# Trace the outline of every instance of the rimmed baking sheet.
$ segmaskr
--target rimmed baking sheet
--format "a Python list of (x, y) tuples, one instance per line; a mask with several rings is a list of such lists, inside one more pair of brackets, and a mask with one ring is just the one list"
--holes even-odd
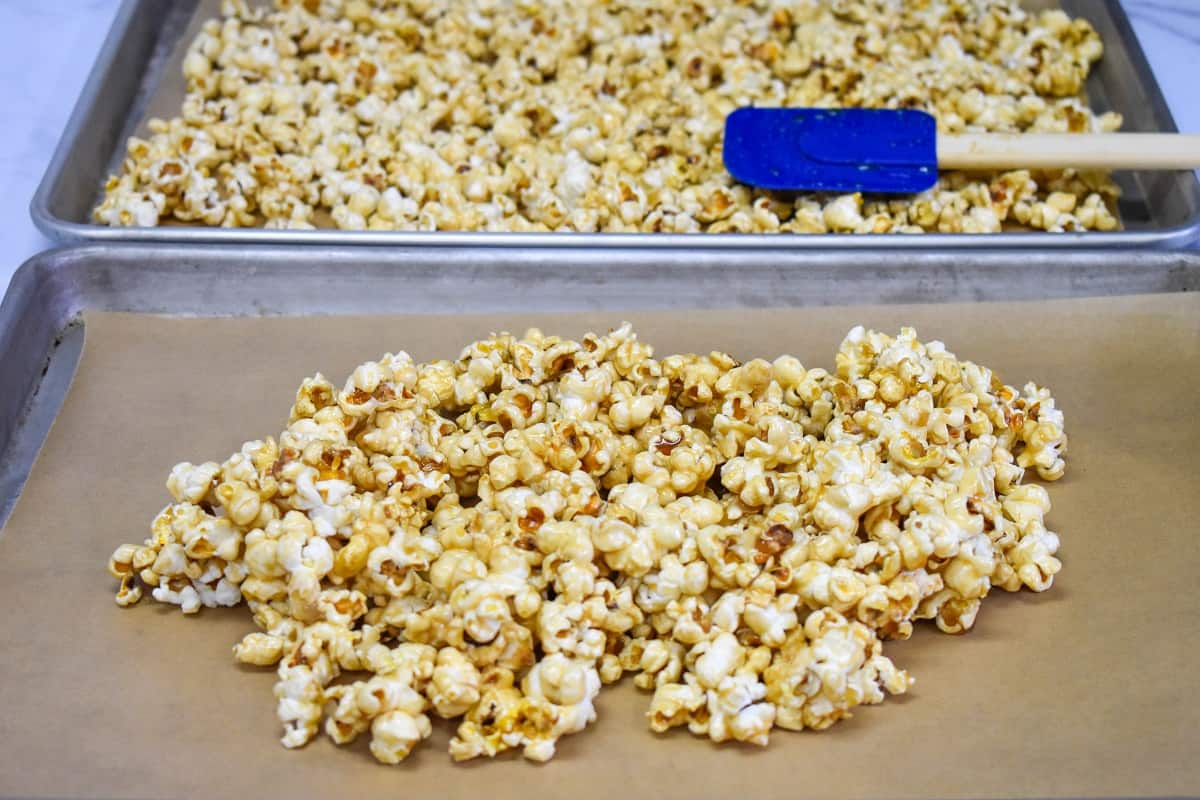
[[(443, 260), (438, 272), (414, 258), (351, 270), (343, 263), (303, 263), (313, 255), (283, 253), (223, 283), (214, 280), (241, 255), (225, 251), (163, 253), (93, 249), (44, 255), (21, 271), (0, 316), (0, 343), (7, 343), (21, 311), (43, 302), (60, 342), (37, 385), (71, 373), (71, 341), (82, 334), (82, 356), (66, 397), (43, 396), (26, 407), (62, 404), (16, 508), (0, 535), (0, 709), (0, 795), (33, 797), (324, 796), (611, 797), (969, 798), (1194, 796), (1200, 793), (1200, 765), (1194, 757), (1200, 602), (1193, 575), (1200, 560), (1200, 428), (1194, 410), (1200, 383), (1200, 297), (1195, 292), (1200, 257), (1148, 254), (1130, 262), (1124, 282), (1077, 254), (1059, 260), (1064, 282), (1037, 287), (1017, 279), (1021, 258), (992, 258), (987, 270), (952, 269), (948, 259), (926, 258), (900, 265), (924, 278), (925, 303), (836, 260), (814, 281), (815, 267), (742, 265), (740, 289), (721, 293), (722, 271), (699, 264), (675, 297), (644, 267), (597, 288), (589, 270)], [(296, 753), (278, 745), (271, 672), (236, 666), (228, 648), (252, 626), (244, 609), (204, 611), (194, 619), (148, 601), (130, 611), (116, 608), (104, 563), (115, 544), (145, 537), (150, 519), (168, 500), (162, 480), (176, 460), (221, 459), (247, 439), (279, 432), (300, 379), (319, 369), (339, 381), (358, 362), (401, 347), (418, 358), (453, 357), (463, 344), (492, 330), (532, 325), (571, 334), (615, 324), (629, 318), (660, 353), (721, 348), (743, 357), (790, 352), (810, 366), (830, 366), (839, 338), (857, 322), (891, 330), (908, 323), (1015, 384), (1034, 379), (1051, 387), (1066, 415), (1070, 443), (1068, 475), (1049, 487), (1064, 568), (1050, 593), (990, 596), (972, 633), (960, 638), (925, 630), (884, 650), (918, 679), (912, 691), (820, 734), (777, 732), (770, 747), (716, 746), (682, 732), (659, 737), (644, 726), (648, 697), (626, 682), (601, 694), (596, 725), (561, 742), (559, 757), (540, 768), (514, 757), (456, 767), (445, 754), (446, 724), (401, 767), (375, 765), (362, 743), (342, 750), (323, 739)], [(7, 463), (27, 457), (16, 436), (0, 447)], [(12, 348), (0, 348), (0, 376), (14, 377)], [(369, 314), (348, 317), (348, 302)]]
[[(300, 244), (310, 245), (471, 246), (526, 248), (557, 247), (651, 247), (674, 251), (686, 259), (685, 251), (700, 248), (730, 250), (844, 248), (976, 248), (1181, 247), (1200, 236), (1200, 183), (1193, 172), (1117, 174), (1124, 195), (1119, 210), (1125, 229), (1121, 232), (961, 234), (803, 235), (781, 234), (544, 234), (468, 232), (380, 232), (376, 231), (228, 229), (170, 224), (153, 228), (115, 228), (93, 224), (91, 213), (100, 198), (106, 178), (120, 167), (128, 137), (142, 129), (148, 116), (177, 114), (185, 89), (181, 68), (185, 47), (202, 20), (216, 15), (220, 0), (125, 0), (32, 204), (32, 219), (49, 236), (61, 240)], [(1105, 55), (1091, 73), (1086, 89), (1090, 105), (1099, 110), (1117, 110), (1125, 116), (1124, 130), (1169, 132), (1177, 129), (1119, 0), (1064, 0), (1059, 4), (1071, 14), (1088, 18), (1104, 41)], [(1057, 4), (1052, 0), (1026, 0), (1025, 5), (1039, 8)]]

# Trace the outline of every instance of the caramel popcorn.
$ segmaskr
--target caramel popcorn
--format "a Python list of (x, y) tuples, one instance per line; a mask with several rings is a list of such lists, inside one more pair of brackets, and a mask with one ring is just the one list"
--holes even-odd
[(319, 374), (302, 382), (281, 436), (249, 442), (223, 463), (178, 464), (166, 480), (173, 499), (154, 520), (144, 545), (121, 544), (108, 561), (121, 607), (136, 604), (144, 592), (191, 615), (204, 607), (246, 604), (257, 627), (232, 648), (238, 662), (276, 669), (275, 693), (284, 746), (301, 747), (322, 731), (340, 745), (367, 734), (374, 757), (395, 764), (432, 733), (432, 716), (459, 720), (449, 753), (458, 761), (516, 750), (535, 762), (553, 757), (558, 740), (592, 723), (600, 688), (630, 673), (637, 688), (653, 692), (646, 717), (654, 732), (684, 726), (697, 736), (766, 745), (774, 728), (820, 730), (908, 688), (913, 680), (883, 654), (884, 641), (906, 638), (921, 619), (950, 634), (970, 631), (991, 589), (1046, 591), (1061, 568), (1058, 536), (1045, 525), (1051, 499), (1041, 484), (1022, 482), (1027, 470), (1050, 482), (1064, 475), (1065, 421), (1048, 390), (1031, 383), (1018, 390), (905, 327), (895, 336), (854, 327), (835, 354), (835, 370), (807, 369), (793, 356), (741, 363), (725, 354), (655, 356), (628, 325), (575, 342), (531, 329), (522, 337), (502, 333), (469, 345), (455, 362), (416, 363), (402, 352), (359, 366), (339, 390)]
[[(228, 0), (190, 44), (182, 68), (188, 87), (177, 117), (151, 120), (147, 138), (130, 138), (121, 171), (110, 177), (93, 219), (114, 226), (152, 226), (168, 220), (210, 226), (298, 229), (653, 232), (984, 233), (1016, 226), (1048, 231), (1113, 230), (1118, 189), (1106, 172), (1070, 170), (989, 174), (946, 171), (933, 189), (905, 198), (770, 193), (735, 183), (722, 166), (724, 117), (743, 106), (918, 108), (936, 115), (940, 132), (1102, 132), (1119, 128), (1120, 115), (1093, 113), (1082, 99), (1085, 80), (1104, 48), (1090, 23), (1057, 10), (1026, 12), (1016, 0), (855, 0), (844, 2), (761, 0), (740, 3), (524, 2), (425, 0), (276, 0), (270, 9)], [(638, 427), (654, 401), (632, 398), (612, 419), (628, 414), (627, 427)], [(570, 403), (586, 410), (591, 389), (581, 389)]]

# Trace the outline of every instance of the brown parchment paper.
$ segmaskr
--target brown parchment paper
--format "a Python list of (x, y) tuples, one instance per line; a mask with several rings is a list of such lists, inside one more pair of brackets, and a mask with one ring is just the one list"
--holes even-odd
[[(1200, 787), (1196, 726), (1200, 719), (1199, 647), (1200, 468), (1200, 297), (1160, 296), (1042, 303), (832, 308), (687, 314), (187, 320), (100, 314), (86, 315), (86, 347), (75, 382), (0, 543), (0, 795), (42, 797), (534, 797), (571, 795), (578, 798), (986, 798), (1198, 795)], [(358, 362), (402, 347), (418, 358), (454, 357), (467, 341), (501, 327), (519, 330), (529, 324), (570, 335), (615, 324), (627, 315), (661, 354), (722, 348), (741, 358), (794, 353), (808, 366), (831, 367), (836, 344), (853, 323), (891, 329), (914, 323), (924, 338), (942, 338), (960, 356), (991, 366), (1010, 384), (1033, 379), (1051, 386), (1066, 414), (1070, 443), (1068, 475), (1051, 487), (1051, 526), (1061, 534), (1064, 569), (1047, 594), (991, 595), (970, 634), (954, 638), (923, 627), (911, 641), (885, 644), (885, 651), (918, 680), (910, 694), (867, 709), (824, 733), (776, 731), (770, 747), (717, 746), (682, 731), (656, 737), (642, 719), (650, 698), (625, 681), (600, 693), (597, 724), (560, 742), (558, 758), (543, 767), (510, 757), (455, 766), (445, 752), (451, 726), (444, 724), (400, 767), (378, 766), (360, 742), (340, 750), (323, 736), (300, 752), (282, 749), (274, 713), (273, 672), (235, 665), (229, 648), (253, 626), (245, 609), (204, 610), (193, 618), (148, 600), (127, 611), (115, 607), (105, 561), (116, 544), (144, 539), (153, 516), (169, 499), (162, 482), (175, 461), (222, 459), (244, 440), (279, 433), (300, 379), (320, 369), (339, 383)]]

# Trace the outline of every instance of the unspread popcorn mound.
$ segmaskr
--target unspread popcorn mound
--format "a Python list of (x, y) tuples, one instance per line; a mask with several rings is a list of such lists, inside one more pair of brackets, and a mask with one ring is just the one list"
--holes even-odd
[[(369, 732), (374, 757), (395, 763), (431, 732), (430, 715), (461, 719), (449, 750), (456, 761), (517, 749), (538, 762), (553, 757), (557, 739), (592, 723), (600, 687), (633, 672), (635, 686), (653, 692), (647, 716), (653, 731), (686, 725), (696, 735), (766, 745), (772, 728), (822, 729), (909, 686), (912, 679), (882, 654), (882, 640), (908, 638), (916, 620), (929, 619), (948, 634), (969, 630), (989, 589), (1044, 591), (1060, 568), (1057, 536), (1044, 526), (1050, 498), (1040, 485), (1021, 482), (1028, 471), (1053, 481), (1065, 471), (1063, 417), (1048, 391), (1031, 383), (1018, 390), (906, 328), (896, 338), (855, 327), (836, 353), (836, 370), (806, 369), (792, 356), (741, 363), (725, 354), (655, 356), (628, 326), (573, 341), (530, 330), (521, 339), (505, 333), (469, 345), (457, 360), (419, 364), (403, 352), (358, 366), (340, 390), (320, 375), (303, 381), (281, 437), (249, 442), (222, 464), (178, 464), (166, 482), (175, 502), (160, 512), (144, 545), (120, 545), (109, 562), (121, 606), (136, 603), (145, 591), (190, 615), (204, 606), (247, 604), (259, 629), (233, 647), (239, 661), (278, 669), (275, 691), (285, 746), (300, 747), (321, 730), (340, 744)], [(343, 671), (372, 673), (368, 679), (334, 684)]]
[(168, 220), (209, 226), (394, 230), (851, 233), (996, 232), (1008, 225), (1049, 231), (1112, 230), (1118, 188), (1105, 171), (946, 172), (931, 190), (905, 198), (770, 193), (735, 183), (722, 164), (725, 116), (742, 106), (918, 108), (935, 114), (941, 132), (1103, 132), (1120, 127), (1120, 114), (1092, 112), (1084, 98), (1085, 80), (1104, 48), (1092, 25), (1057, 10), (1026, 12), (1016, 0), (804, 0), (703, 3), (660, 0), (275, 0), (273, 9), (224, 0), (221, 17), (207, 22), (188, 48), (182, 67), (188, 90), (176, 117), (150, 120), (146, 137), (129, 139), (121, 170), (110, 178), (93, 218), (102, 224), (152, 226)]

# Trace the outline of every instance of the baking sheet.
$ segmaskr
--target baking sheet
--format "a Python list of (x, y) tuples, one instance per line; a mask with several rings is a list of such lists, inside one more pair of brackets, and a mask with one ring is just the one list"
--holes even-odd
[[(1052, 234), (1014, 231), (1000, 234), (869, 234), (724, 234), (508, 233), (437, 231), (340, 231), (319, 215), (315, 231), (216, 228), (168, 222), (153, 228), (116, 228), (94, 224), (91, 215), (109, 175), (119, 171), (129, 135), (145, 135), (147, 118), (177, 116), (186, 85), (180, 69), (187, 47), (205, 21), (218, 15), (220, 0), (126, 0), (98, 64), (97, 74), (87, 87), (32, 203), (33, 220), (47, 235), (62, 240), (302, 243), (312, 245), (504, 246), (517, 248), (619, 246), (680, 250), (700, 247), (725, 250), (841, 248), (1050, 247), (1183, 247), (1200, 236), (1200, 182), (1192, 172), (1125, 172), (1115, 175), (1123, 193), (1118, 209), (1125, 231)], [(1125, 116), (1124, 131), (1176, 131), (1174, 121), (1118, 0), (1025, 0), (1021, 4), (1034, 10), (1055, 6), (1091, 21), (1103, 38), (1106, 53), (1090, 75), (1086, 91), (1091, 105), (1099, 110), (1117, 110)], [(270, 0), (247, 0), (250, 6), (269, 4)]]
[[(572, 794), (581, 798), (741, 796), (947, 798), (1175, 796), (1200, 794), (1200, 766), (1194, 756), (1194, 724), (1200, 716), (1200, 683), (1194, 667), (1200, 630), (1200, 596), (1193, 577), (1200, 553), (1195, 520), (1200, 518), (1200, 427), (1193, 412), (1200, 383), (1200, 297), (1179, 294), (1029, 303), (838, 307), (727, 312), (354, 318), (190, 319), (88, 312), (84, 315), (85, 345), (77, 376), (11, 520), (0, 536), (0, 688), (0, 795), (33, 797), (358, 796), (404, 791), (404, 795), (501, 798)], [(300, 379), (319, 369), (339, 381), (354, 365), (399, 347), (419, 358), (454, 357), (463, 344), (496, 328), (531, 325), (571, 334), (612, 324), (629, 317), (660, 353), (722, 347), (741, 357), (793, 352), (808, 366), (831, 366), (835, 346), (852, 323), (895, 329), (906, 323), (1016, 384), (1031, 379), (1048, 384), (1066, 413), (1070, 443), (1068, 476), (1051, 487), (1050, 526), (1062, 535), (1064, 570), (1046, 595), (997, 593), (985, 603), (974, 632), (960, 638), (922, 629), (910, 642), (886, 644), (886, 653), (918, 679), (910, 694), (867, 709), (823, 734), (776, 732), (768, 749), (713, 745), (681, 731), (656, 737), (642, 719), (650, 697), (625, 683), (601, 692), (596, 725), (561, 742), (559, 757), (543, 767), (512, 758), (455, 766), (444, 752), (451, 728), (444, 724), (400, 767), (376, 765), (362, 741), (343, 750), (322, 738), (298, 753), (279, 746), (271, 671), (235, 665), (229, 647), (253, 627), (244, 609), (207, 610), (192, 619), (150, 601), (128, 611), (115, 607), (104, 561), (117, 543), (143, 539), (153, 516), (169, 499), (162, 482), (176, 460), (222, 459), (247, 439), (279, 432)]]

